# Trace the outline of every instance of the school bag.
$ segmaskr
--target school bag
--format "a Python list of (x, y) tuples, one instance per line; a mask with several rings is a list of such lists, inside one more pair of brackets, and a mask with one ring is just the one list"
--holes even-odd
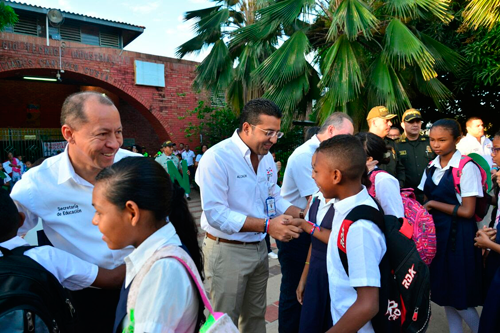
[(398, 219), (394, 216), (383, 215), (382, 211), (366, 205), (360, 205), (351, 210), (342, 223), (338, 236), (337, 243), (340, 259), (347, 275), (349, 275), (349, 268), (347, 256), (347, 237), (350, 226), (360, 219), (371, 221), (377, 225), (383, 232), (386, 240), (387, 250), (379, 266), (381, 277), (381, 287), (379, 291), (379, 311), (371, 321), (375, 332), (389, 333), (394, 332), (406, 332), (410, 333), (423, 332), (427, 329), (431, 315), (430, 300), (430, 275), (428, 266), (421, 259), (414, 242), (400, 230), (408, 227), (406, 219)]
[(487, 175), (484, 169), (475, 161), (470, 157), (462, 154), (458, 168), (452, 168), (452, 172), (455, 190), (459, 195), (461, 194), (460, 183), (461, 178), (463, 171), (464, 166), (469, 162), (473, 162), (478, 168), (480, 172), (481, 176), (481, 182), (483, 190), (483, 198), (476, 197), (476, 205), (474, 215), (474, 219), (478, 222), (482, 221), (487, 214), (491, 203), (491, 196), (488, 195)]
[[(411, 238), (415, 243), (418, 252), (422, 260), (429, 266), (436, 254), (437, 247), (435, 225), (432, 216), (416, 199), (413, 189), (409, 188), (402, 188), (400, 192), (404, 208), (404, 215), (408, 222), (407, 228), (404, 231), (408, 238)], [(369, 177), (372, 185), (368, 190), (369, 194), (375, 199), (375, 178), (378, 173), (387, 171), (381, 170), (375, 170), (371, 172)]]
[(147, 261), (134, 279), (131, 286), (127, 301), (127, 310), (130, 320), (130, 325), (127, 332), (133, 332), (134, 320), (134, 311), (137, 298), (142, 281), (154, 263), (158, 260), (165, 258), (174, 258), (180, 262), (185, 268), (194, 282), (206, 308), (210, 314), (205, 323), (200, 329), (199, 333), (238, 333), (239, 331), (232, 321), (230, 317), (226, 314), (214, 311), (211, 304), (206, 295), (200, 275), (194, 263), (188, 253), (178, 246), (172, 245), (168, 245), (156, 251)]
[(24, 255), (25, 251), (33, 248), (33, 246), (23, 246), (10, 250), (0, 247), (3, 255), (0, 259), (0, 332), (49, 332), (53, 333), (62, 332), (73, 332), (77, 326), (77, 318), (70, 294), (49, 271), (29, 257)]

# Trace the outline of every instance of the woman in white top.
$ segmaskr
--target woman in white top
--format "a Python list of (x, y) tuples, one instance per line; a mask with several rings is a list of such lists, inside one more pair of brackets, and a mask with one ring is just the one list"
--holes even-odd
[(136, 249), (125, 259), (126, 267), (126, 277), (116, 314), (115, 331), (123, 332), (123, 328), (131, 328), (136, 332), (198, 332), (203, 318), (203, 304), (200, 300), (198, 292), (189, 274), (181, 263), (173, 258), (166, 258), (156, 261), (145, 276), (139, 287), (133, 315), (126, 314), (125, 307), (130, 284), (150, 257), (159, 249), (168, 245), (182, 246), (191, 256), (201, 276), (203, 276), (203, 266), (201, 250), (198, 244), (196, 224), (188, 209), (183, 190), (173, 183), (163, 167), (152, 159), (131, 157), (123, 159), (100, 172), (97, 177), (93, 193), (92, 203), (96, 211), (93, 222), (103, 234), (103, 239), (110, 249), (120, 249), (131, 245)]
[[(383, 210), (385, 215), (392, 215), (398, 218), (404, 217), (404, 209), (402, 199), (400, 193), (400, 188), (398, 180), (387, 172), (379, 169), (375, 166), (372, 170), (368, 170), (369, 180), (365, 180), (365, 185), (371, 195), (375, 197), (380, 204)], [(367, 164), (372, 165), (376, 160), (378, 165), (387, 164), (389, 161), (389, 150), (383, 139), (372, 133), (366, 132), (362, 132), (355, 135), (361, 142), (367, 155)]]

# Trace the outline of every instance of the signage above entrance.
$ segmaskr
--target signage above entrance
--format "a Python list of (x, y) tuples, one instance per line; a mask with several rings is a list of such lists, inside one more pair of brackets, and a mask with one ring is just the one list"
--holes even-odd
[(134, 64), (135, 70), (135, 85), (142, 85), (158, 87), (165, 87), (165, 69), (164, 64), (160, 64), (135, 60)]

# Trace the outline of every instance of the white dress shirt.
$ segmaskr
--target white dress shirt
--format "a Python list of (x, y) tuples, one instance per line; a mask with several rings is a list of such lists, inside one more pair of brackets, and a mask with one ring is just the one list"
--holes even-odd
[(312, 156), (321, 143), (315, 134), (314, 136), (296, 149), (294, 151), (290, 156), (287, 163), (283, 179), (281, 194), (283, 198), (301, 209), (305, 209), (307, 205), (307, 201), (306, 197), (313, 194), (319, 190), (312, 176)]
[[(163, 258), (154, 263), (140, 285), (134, 313), (135, 321), (134, 332), (177, 332), (181, 333), (193, 332), (196, 325), (198, 312), (198, 291), (188, 272), (178, 260), (173, 258)], [(125, 259), (126, 269), (125, 287), (129, 287), (135, 277), (150, 257), (159, 249), (168, 245), (180, 246), (181, 242), (173, 225), (169, 223), (151, 235)], [(123, 327), (128, 327), (129, 320), (128, 315), (122, 323)]]
[[(332, 205), (337, 201), (339, 200), (335, 199), (331, 199), (327, 202), (323, 195), (320, 191), (319, 191), (314, 194), (313, 195), (313, 200), (321, 200), (320, 201), (317, 212), (316, 217), (316, 223), (319, 227), (320, 226), (326, 214)], [(311, 221), (309, 214), (310, 210), (310, 206), (305, 216), (305, 220), (310, 221)], [(311, 201), (311, 206), (312, 204), (313, 201)]]
[[(476, 153), (482, 156), (488, 163), (490, 167), (494, 164), (491, 156), (492, 148), (492, 143), (490, 139), (483, 135), (478, 142), (477, 138), (469, 134), (468, 134), (461, 139), (457, 145), (457, 149), (464, 155), (467, 155), (471, 153)], [(487, 174), (489, 174), (489, 170), (486, 170)]]
[(245, 242), (252, 242), (261, 241), (266, 235), (261, 232), (240, 232), (247, 216), (263, 219), (267, 217), (265, 212), (266, 200), (271, 194), (275, 199), (277, 215), (283, 214), (291, 204), (280, 196), (280, 187), (276, 185), (277, 179), (276, 165), (270, 153), (259, 157), (259, 163), (257, 173), (255, 172), (250, 159), (250, 149), (240, 138), (237, 129), (232, 136), (207, 150), (200, 161), (196, 174), (195, 179), (200, 188), (201, 200), (203, 211), (201, 218), (201, 228), (216, 237)]
[[(120, 250), (110, 250), (107, 245), (102, 239), (102, 235), (97, 226), (91, 224), (95, 211), (92, 205), (92, 193), (94, 186), (76, 173), (70, 161), (67, 146), (64, 152), (53, 157), (46, 159), (40, 166), (30, 169), (21, 180), (17, 182), (12, 191), (11, 196), (17, 206), (18, 210), (26, 215), (25, 223), (19, 230), (18, 234), (23, 235), (38, 224), (38, 218), (42, 219), (43, 229), (50, 242), (56, 247), (72, 254), (86, 261), (107, 269), (112, 269), (122, 264), (124, 257), (132, 251), (131, 247)], [(115, 163), (126, 156), (142, 156), (120, 148), (115, 156)]]
[(396, 178), (388, 173), (384, 172), (378, 172), (375, 177), (375, 190), (376, 198), (380, 204), (383, 210), (385, 215), (392, 215), (398, 218), (404, 218), (404, 208), (402, 200), (400, 193), (400, 189), (399, 182)]
[[(474, 163), (470, 162), (464, 165), (462, 174), (460, 178), (460, 186), (461, 194), (456, 193), (456, 197), (460, 204), (462, 203), (462, 197), (470, 197), (474, 196), (481, 197), (483, 196), (483, 191), (481, 181), (481, 175), (477, 166)], [(446, 166), (442, 169), (440, 162), (440, 156), (438, 156), (430, 163), (429, 168), (435, 165), (436, 169), (432, 177), (433, 184), (439, 185), (440, 181), (447, 170), (451, 167), (458, 168), (462, 154), (457, 150), (452, 157)], [(426, 180), (426, 173), (424, 171), (421, 182), (418, 188), (423, 191)]]
[(195, 155), (193, 151), (191, 150), (187, 151), (184, 151), (182, 154), (182, 159), (186, 160), (187, 164), (187, 166), (191, 166), (194, 165), (194, 161)]
[[(89, 287), (96, 279), (99, 268), (95, 265), (84, 261), (75, 256), (51, 246), (39, 246), (23, 252), (25, 256), (29, 257), (38, 263), (48, 271), (53, 274), (62, 286), (70, 290), (79, 290)], [(18, 236), (4, 242), (0, 243), (0, 247), (11, 250), (21, 246), (26, 246), (30, 245), (25, 240)], [(0, 251), (0, 257), (3, 255)]]
[[(350, 226), (346, 240), (346, 248), (349, 270), (349, 276), (347, 275), (340, 259), (337, 240), (342, 222), (351, 210), (358, 205), (366, 205), (377, 208), (376, 204), (364, 187), (358, 194), (335, 202), (335, 213), (328, 245), (327, 256), (327, 266), (331, 304), (332, 324), (336, 324), (357, 299), (356, 287), (380, 287), (380, 274), (379, 265), (386, 251), (385, 237), (381, 230), (372, 222), (365, 220), (359, 220)], [(357, 332), (363, 333), (374, 332), (370, 321)]]

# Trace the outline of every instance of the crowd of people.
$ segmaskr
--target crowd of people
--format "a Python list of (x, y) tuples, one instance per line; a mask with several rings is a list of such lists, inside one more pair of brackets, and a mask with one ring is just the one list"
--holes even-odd
[[(491, 141), (485, 137), (482, 120), (475, 118), (467, 120), (467, 135), (462, 139), (460, 125), (453, 119), (442, 119), (432, 125), (428, 136), (421, 134), (422, 116), (418, 110), (410, 109), (403, 114), (399, 131), (391, 129), (394, 116), (383, 106), (374, 107), (367, 115), (368, 131), (354, 134), (353, 120), (345, 113), (333, 112), (310, 138), (293, 152), (286, 164), (282, 186), (277, 185), (280, 165), (269, 151), (283, 134), (280, 130), (282, 112), (273, 102), (262, 98), (249, 101), (241, 111), (240, 124), (231, 137), (209, 148), (205, 145), (197, 156), (185, 145), (165, 141), (154, 160), (137, 152), (121, 149), (123, 138), (119, 112), (108, 97), (92, 92), (71, 94), (63, 104), (61, 114), (62, 133), (68, 144), (65, 151), (22, 174), (21, 159), (10, 156), (7, 162), (14, 185), (9, 196), (5, 190), (0, 193), (0, 249), (12, 250), (28, 244), (22, 237), (42, 219), (43, 229), (39, 236), (42, 246), (28, 249), (23, 253), (52, 273), (63, 286), (71, 291), (72, 301), (80, 319), (77, 332), (197, 332), (205, 321), (202, 298), (188, 272), (178, 260), (170, 257), (150, 263), (156, 252), (168, 246), (179, 247), (188, 254), (198, 274), (203, 278), (215, 311), (226, 313), (241, 332), (265, 332), (266, 293), (269, 274), (269, 235), (276, 240), (282, 275), (279, 304), (279, 332), (374, 332), (370, 320), (380, 311), (378, 302), (381, 279), (379, 265), (387, 250), (384, 234), (371, 220), (360, 220), (351, 226), (346, 240), (349, 271), (344, 270), (337, 248), (337, 240), (342, 222), (352, 209), (360, 205), (367, 205), (388, 215), (404, 217), (400, 188), (411, 188), (425, 208), (432, 214), (436, 228), (437, 252), (430, 266), (431, 297), (436, 304), (444, 307), (451, 332), (461, 332), (463, 319), (473, 332), (500, 332), (500, 259), (500, 247), (496, 232), (498, 217), (489, 225), (479, 229), (474, 216), (476, 199), (483, 196), (480, 168), (473, 162), (463, 166), (459, 193), (456, 189), (452, 171), (458, 168), (463, 155), (473, 152), (483, 156), (490, 168), (488, 172), (496, 185), (500, 145), (500, 131)], [(201, 247), (198, 242), (198, 230), (187, 204), (185, 191), (172, 174), (186, 172), (199, 187), (202, 207), (201, 227), (206, 233)], [(477, 315), (476, 307), (484, 304), (482, 316)], [(134, 300), (133, 309), (127, 302), (132, 296)], [(186, 160), (187, 170), (183, 170), (181, 160)]]

